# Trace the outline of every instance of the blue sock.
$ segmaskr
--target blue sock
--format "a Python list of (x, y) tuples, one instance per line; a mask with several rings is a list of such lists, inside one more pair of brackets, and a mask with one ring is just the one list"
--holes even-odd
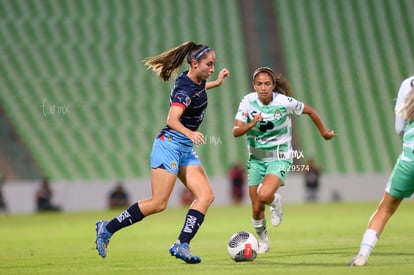
[(145, 216), (144, 216), (139, 208), (139, 207), (138, 203), (134, 203), (136, 204), (131, 205), (128, 209), (124, 211), (119, 215), (113, 219), (107, 224), (106, 229), (109, 233), (114, 233), (124, 227), (130, 226), (131, 225), (137, 222), (142, 220)]
[(197, 232), (203, 221), (205, 216), (204, 214), (198, 211), (193, 209), (189, 209), (189, 210), (186, 217), (185, 222), (178, 239), (181, 243), (190, 243), (190, 242), (193, 238)]

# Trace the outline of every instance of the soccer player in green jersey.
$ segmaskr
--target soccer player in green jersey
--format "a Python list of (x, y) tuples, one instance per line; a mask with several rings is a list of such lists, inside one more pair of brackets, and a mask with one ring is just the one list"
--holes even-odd
[(248, 178), (249, 194), (252, 205), (252, 222), (259, 239), (259, 253), (266, 253), (269, 249), (269, 242), (266, 228), (265, 205), (270, 205), (271, 220), (272, 226), (277, 226), (281, 223), (282, 215), (281, 197), (277, 192), (278, 188), (282, 185), (291, 170), (292, 161), (292, 135), (291, 114), (299, 115), (304, 114), (309, 115), (324, 139), (329, 140), (336, 135), (333, 131), (326, 128), (319, 115), (312, 107), (308, 106), (292, 97), (291, 87), (287, 79), (275, 74), (271, 68), (265, 67), (258, 67), (253, 74), (253, 84), (254, 92), (248, 94), (242, 99), (235, 117), (235, 123), (232, 134), (236, 137), (246, 134), (249, 153), (248, 168)]
[(403, 144), (402, 152), (397, 160), (390, 177), (387, 183), (383, 197), (370, 219), (366, 230), (361, 241), (359, 253), (347, 264), (351, 266), (363, 266), (367, 264), (368, 259), (388, 221), (395, 212), (404, 198), (409, 198), (414, 192), (414, 75), (403, 81), (398, 92), (398, 96), (395, 106), (395, 127), (396, 133), (403, 136)]

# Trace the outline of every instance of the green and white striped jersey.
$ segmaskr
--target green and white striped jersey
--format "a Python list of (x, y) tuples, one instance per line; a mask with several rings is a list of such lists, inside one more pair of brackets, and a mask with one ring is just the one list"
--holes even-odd
[(414, 121), (408, 121), (404, 120), (399, 113), (400, 108), (404, 103), (411, 92), (414, 86), (414, 76), (411, 76), (403, 81), (398, 92), (398, 94), (395, 106), (395, 129), (398, 134), (403, 134), (403, 151), (401, 155), (401, 159), (405, 161), (414, 161), (413, 157), (414, 147)]
[(292, 149), (291, 145), (292, 135), (292, 131), (291, 114), (301, 115), (303, 111), (304, 107), (303, 103), (291, 97), (286, 96), (279, 93), (273, 93), (273, 100), (267, 105), (262, 104), (259, 100), (256, 92), (245, 95), (240, 104), (235, 119), (247, 123), (251, 122), (254, 116), (261, 113), (264, 120), (257, 124), (246, 133), (248, 146), (250, 154), (258, 158), (266, 160), (277, 159), (291, 159), (291, 154)]

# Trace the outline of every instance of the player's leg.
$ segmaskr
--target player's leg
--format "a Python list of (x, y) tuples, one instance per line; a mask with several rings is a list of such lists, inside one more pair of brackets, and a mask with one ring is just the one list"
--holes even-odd
[(371, 217), (367, 228), (364, 234), (361, 242), (360, 249), (357, 255), (348, 265), (355, 266), (362, 266), (366, 264), (371, 253), (375, 247), (380, 235), (389, 219), (395, 212), (400, 204), (402, 200), (401, 198), (396, 198), (385, 192), (384, 195), (376, 210)]
[(402, 202), (402, 198), (396, 198), (387, 193), (384, 193), (384, 197), (383, 198), (379, 204), (376, 210), (371, 217), (368, 225), (368, 229), (371, 230), (375, 231), (377, 235), (381, 234), (385, 226), (388, 221), (398, 208), (401, 202)]
[(282, 184), (281, 179), (277, 176), (273, 174), (267, 174), (264, 178), (260, 188), (258, 192), (259, 200), (264, 203), (270, 205), (271, 221), (272, 225), (276, 227), (280, 225), (282, 220), (283, 213), (282, 212), (282, 202), (280, 194), (277, 193), (277, 191)]
[(168, 201), (173, 190), (176, 180), (177, 176), (167, 170), (160, 168), (156, 169), (152, 169), (151, 174), (151, 189), (152, 193), (150, 197), (139, 201), (138, 203), (142, 213), (145, 217), (162, 211), (167, 207)]
[(398, 208), (404, 198), (410, 197), (414, 191), (414, 166), (412, 162), (403, 161), (400, 157), (394, 167), (386, 187), (384, 195), (370, 219), (362, 240), (359, 253), (348, 264), (351, 266), (362, 266), (367, 264), (368, 259), (376, 244), (379, 238), (379, 237), (388, 221)]
[(248, 177), (249, 195), (251, 202), (252, 208), (252, 212), (251, 221), (254, 229), (259, 240), (258, 244), (259, 248), (258, 253), (266, 253), (270, 248), (267, 230), (266, 226), (265, 209), (265, 204), (259, 200), (258, 191), (261, 184), (265, 175), (266, 167), (263, 161), (256, 159), (250, 158), (248, 164)]
[(187, 263), (197, 263), (201, 262), (201, 258), (190, 253), (189, 244), (196, 234), (203, 221), (209, 207), (214, 200), (214, 196), (206, 174), (202, 166), (200, 165), (190, 165), (181, 167), (178, 176), (183, 183), (194, 195), (194, 200), (188, 211), (181, 231), (178, 238), (177, 242), (172, 245), (169, 250), (172, 255), (183, 260)]
[(181, 167), (178, 176), (184, 185), (192, 192), (194, 196), (194, 200), (189, 209), (194, 209), (202, 213), (206, 214), (210, 206), (214, 200), (214, 194), (212, 190), (209, 182), (208, 177), (204, 169), (201, 165), (190, 165)]
[(258, 253), (267, 253), (270, 247), (266, 225), (266, 221), (264, 213), (265, 211), (265, 204), (260, 201), (257, 194), (258, 188), (259, 185), (250, 185), (249, 188), (249, 196), (251, 201), (252, 207), (252, 223), (256, 233), (259, 239), (259, 248)]
[(282, 210), (282, 201), (281, 196), (277, 192), (280, 186), (284, 184), (286, 178), (289, 174), (291, 164), (292, 164), (290, 160), (275, 160), (270, 162), (265, 162), (266, 170), (264, 178), (261, 187), (259, 191), (259, 200), (270, 206), (271, 218), (271, 222), (274, 227), (281, 225), (283, 215)]
[(154, 142), (151, 155), (151, 183), (152, 194), (149, 198), (133, 204), (128, 208), (110, 221), (98, 221), (96, 224), (96, 248), (100, 256), (106, 258), (108, 244), (112, 235), (119, 230), (140, 221), (145, 217), (152, 214), (157, 213), (165, 209), (169, 198), (171, 194), (177, 177), (178, 169), (178, 165), (171, 165), (179, 162), (179, 146), (171, 142), (165, 142), (157, 138)]
[(123, 228), (131, 225), (140, 221), (145, 217), (162, 211), (166, 208), (168, 201), (173, 189), (176, 179), (176, 175), (171, 173), (164, 169), (159, 168), (157, 169), (152, 169), (151, 174), (152, 195), (148, 198), (135, 203), (108, 222), (109, 221), (98, 221), (96, 224), (96, 248), (101, 257), (105, 258), (107, 254), (107, 248), (111, 237), (114, 233)]

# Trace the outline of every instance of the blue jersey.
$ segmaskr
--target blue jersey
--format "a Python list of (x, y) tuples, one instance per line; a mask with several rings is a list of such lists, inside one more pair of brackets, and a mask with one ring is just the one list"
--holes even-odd
[[(187, 128), (194, 131), (198, 129), (203, 120), (206, 110), (208, 102), (207, 94), (205, 88), (206, 82), (204, 79), (200, 85), (193, 82), (187, 75), (188, 71), (185, 71), (177, 78), (170, 94), (170, 106), (179, 106), (185, 110), (180, 118), (180, 122)], [(177, 140), (188, 144), (192, 143), (186, 136), (172, 129), (168, 126), (163, 128), (158, 136), (159, 137), (169, 134), (177, 138)]]

